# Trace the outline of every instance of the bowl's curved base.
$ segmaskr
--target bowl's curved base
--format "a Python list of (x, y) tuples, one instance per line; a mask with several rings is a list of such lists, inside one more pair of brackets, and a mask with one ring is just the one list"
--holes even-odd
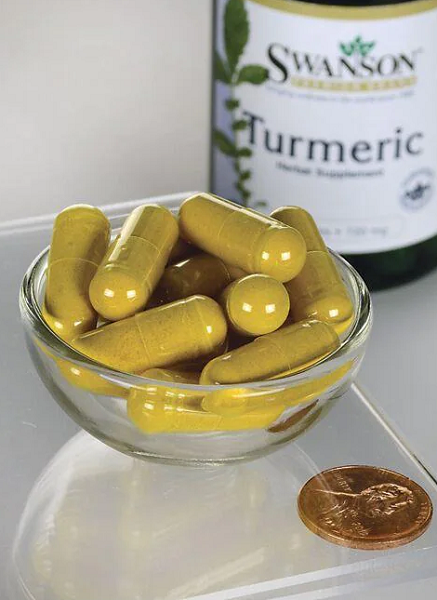
[[(94, 437), (112, 448), (132, 457), (142, 460), (171, 465), (193, 467), (209, 467), (246, 462), (269, 454), (276, 451), (302, 434), (319, 421), (333, 407), (334, 401), (332, 398), (328, 400), (317, 400), (300, 409), (274, 426), (268, 431), (261, 430), (246, 432), (237, 437), (233, 436), (226, 437), (226, 432), (216, 432), (209, 434), (162, 434), (151, 436), (142, 435), (143, 451), (137, 446), (122, 443), (117, 439), (103, 433), (101, 429), (97, 429), (90, 423), (81, 421), (81, 426)], [(200, 449), (204, 452), (208, 449), (208, 456), (202, 456)], [(160, 451), (153, 451), (154, 446)], [(75, 414), (69, 413), (73, 419)], [(69, 412), (64, 405), (63, 409)]]
[(252, 460), (270, 453), (299, 436), (320, 420), (332, 406), (336, 398), (340, 397), (350, 386), (359, 365), (359, 360), (349, 369), (343, 378), (336, 382), (335, 388), (330, 387), (317, 398), (309, 398), (307, 402), (290, 407), (272, 424), (268, 428), (264, 428), (236, 431), (219, 431), (188, 433), (161, 433), (147, 434), (136, 427), (129, 419), (127, 413), (127, 403), (125, 398), (91, 393), (72, 385), (65, 378), (59, 378), (56, 363), (49, 361), (43, 364), (43, 355), (28, 337), (29, 351), (39, 374), (49, 392), (66, 413), (81, 427), (95, 438), (109, 446), (127, 455), (140, 459), (169, 464), (192, 466), (207, 466), (228, 464)]

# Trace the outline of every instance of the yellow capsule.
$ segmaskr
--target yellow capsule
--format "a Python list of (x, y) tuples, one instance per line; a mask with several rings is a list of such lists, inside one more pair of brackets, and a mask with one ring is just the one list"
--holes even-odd
[(231, 384), (244, 382), (259, 381), (281, 376), (289, 375), (307, 368), (330, 354), (339, 347), (340, 343), (339, 339), (333, 328), (322, 322), (311, 320), (307, 320), (280, 329), (274, 332), (258, 338), (242, 347), (228, 353), (209, 362), (203, 370), (200, 379), (200, 384), (204, 385), (219, 384)]
[(305, 265), (299, 276), (285, 285), (290, 298), (290, 314), (295, 321), (306, 319), (316, 319), (330, 324), (340, 336), (353, 323), (354, 315), (354, 308), (346, 288), (331, 257), (328, 253), (318, 251), (308, 252)]
[(281, 282), (289, 281), (299, 273), (305, 261), (306, 249), (304, 239), (298, 231), (264, 215), (211, 195), (203, 193), (190, 197), (182, 203), (180, 210), (180, 224), (182, 236), (203, 250), (220, 258), (226, 263), (237, 266), (248, 273), (261, 273), (269, 275)]
[(35, 337), (34, 342), (38, 347), (50, 360), (54, 362), (62, 376), (70, 385), (92, 393), (98, 395), (110, 396), (120, 398), (126, 398), (129, 390), (121, 385), (105, 378), (92, 370), (55, 355), (49, 348), (45, 346)]
[(141, 430), (148, 434), (165, 433), (197, 433), (227, 431), (239, 431), (265, 428), (271, 426), (280, 416), (282, 411), (277, 407), (270, 409), (263, 409), (250, 412), (242, 416), (230, 417), (223, 417), (200, 410), (194, 410), (175, 404), (164, 404), (160, 402), (154, 402), (131, 394), (128, 399), (127, 408), (128, 415), (132, 422)]
[(42, 313), (47, 323), (61, 338), (68, 340), (95, 327), (97, 316), (88, 298), (89, 285), (107, 249), (110, 235), (110, 225), (108, 220), (99, 209), (86, 205), (74, 205), (60, 212), (55, 220), (48, 260), (47, 279), (45, 297)]
[(280, 392), (266, 389), (253, 389), (241, 387), (233, 387), (214, 390), (206, 394), (202, 400), (201, 406), (205, 411), (210, 412), (223, 417), (235, 417), (245, 415), (250, 412), (262, 410), (275, 410), (280, 414), (285, 410), (286, 406)]
[(339, 384), (350, 373), (355, 361), (349, 361), (330, 373), (303, 383), (278, 390), (274, 389), (226, 388), (211, 392), (202, 399), (202, 409), (223, 416), (233, 416), (245, 414), (253, 410), (278, 406), (281, 410), (309, 402), (322, 395), (334, 386)]
[[(165, 303), (197, 294), (205, 295), (211, 297), (217, 296), (233, 279), (229, 268), (218, 258), (208, 254), (202, 253), (187, 259), (172, 266), (166, 268), (156, 290), (156, 295)], [(232, 269), (233, 275), (236, 269)], [(237, 275), (241, 275), (241, 270)]]
[(100, 375), (87, 368), (80, 366), (65, 359), (56, 358), (56, 363), (61, 373), (67, 382), (74, 386), (97, 395), (101, 395), (122, 398), (127, 398), (129, 391), (128, 389), (116, 383), (111, 382)]
[(320, 251), (327, 252), (328, 250), (317, 226), (311, 214), (302, 208), (297, 206), (289, 206), (279, 208), (272, 212), (270, 216), (294, 228), (300, 232), (304, 239), (306, 244), (307, 252), (314, 251)]
[(176, 383), (193, 384), (198, 384), (199, 382), (200, 373), (191, 371), (185, 371), (167, 368), (151, 368), (141, 373), (141, 376), (151, 379)]
[(294, 386), (288, 389), (284, 390), (281, 400), (286, 406), (294, 406), (302, 403), (306, 403), (322, 395), (329, 389), (338, 384), (348, 376), (350, 377), (351, 370), (356, 365), (355, 361), (350, 360), (336, 368), (331, 372), (316, 378)]
[(227, 352), (228, 350), (228, 337), (227, 335), (223, 342), (215, 347), (212, 352), (205, 355), (199, 356), (198, 358), (171, 365), (171, 369), (184, 372), (198, 373), (200, 377), (200, 373), (204, 367), (210, 360)]
[(172, 249), (169, 256), (167, 264), (172, 265), (182, 261), (194, 255), (200, 251), (196, 247), (179, 237), (176, 243)]
[(92, 305), (99, 314), (106, 319), (114, 321), (129, 317), (145, 307), (165, 268), (170, 253), (178, 238), (178, 224), (171, 212), (163, 206), (153, 205), (143, 205), (135, 209), (126, 220), (119, 235), (111, 246), (90, 284), (89, 294)]
[(78, 350), (87, 356), (111, 368), (126, 372), (139, 373), (153, 367), (161, 367), (196, 358), (212, 351), (225, 340), (227, 329), (226, 320), (220, 307), (215, 301), (204, 296), (192, 296), (192, 297), (139, 313), (129, 318), (105, 326), (75, 339), (72, 344)]
[[(141, 376), (157, 380), (157, 384), (147, 383), (131, 388), (129, 395), (129, 401), (131, 405), (146, 412), (155, 412), (161, 410), (167, 410), (174, 411), (177, 407), (179, 411), (185, 409), (195, 410), (200, 409), (203, 396), (203, 392), (192, 389), (165, 386), (166, 382), (185, 384), (198, 384), (200, 374), (198, 373), (177, 370), (173, 369), (151, 368), (141, 373)], [(159, 407), (155, 407), (158, 403)]]
[(269, 276), (260, 274), (252, 274), (237, 280), (226, 287), (220, 298), (220, 302), (232, 327), (239, 333), (244, 335), (255, 336), (271, 333), (283, 325), (288, 315), (290, 306), (288, 295), (283, 284)]
[(233, 281), (237, 279), (239, 279), (249, 274), (242, 269), (236, 266), (226, 263), (226, 268), (230, 276), (231, 281)]

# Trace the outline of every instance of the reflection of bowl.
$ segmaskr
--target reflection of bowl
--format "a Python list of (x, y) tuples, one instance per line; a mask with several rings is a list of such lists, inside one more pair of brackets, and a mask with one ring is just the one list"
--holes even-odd
[[(48, 255), (47, 248), (31, 265), (23, 280), (20, 296), (20, 307), (29, 350), (40, 377), (56, 400), (80, 426), (112, 447), (136, 456), (190, 464), (226, 462), (260, 455), (280, 444), (295, 438), (320, 416), (333, 403), (328, 401), (338, 397), (347, 389), (353, 380), (363, 356), (372, 318), (370, 298), (365, 284), (353, 268), (338, 255), (332, 254), (353, 301), (354, 319), (348, 330), (342, 334), (340, 348), (314, 365), (288, 377), (261, 382), (222, 386), (205, 386), (159, 381), (109, 369), (77, 352), (49, 329), (41, 314)], [(111, 222), (115, 230), (120, 227), (124, 219), (120, 217)], [(134, 425), (140, 416), (142, 429)]]
[(8, 580), (11, 600), (142, 600), (155, 598), (175, 600), (275, 579), (294, 576), (319, 568), (335, 567), (343, 562), (344, 549), (334, 545), (324, 544), (301, 523), (294, 506), (300, 487), (321, 469), (296, 445), (292, 452), (286, 451), (252, 462), (217, 468), (196, 469), (148, 463), (117, 453), (81, 431), (62, 448), (44, 470), (29, 497), (16, 535)]

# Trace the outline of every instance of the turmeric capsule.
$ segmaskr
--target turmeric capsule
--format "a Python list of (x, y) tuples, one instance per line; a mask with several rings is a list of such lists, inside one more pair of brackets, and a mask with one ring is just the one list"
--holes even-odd
[(190, 197), (182, 203), (180, 210), (180, 226), (182, 235), (203, 250), (220, 258), (225, 262), (239, 267), (248, 273), (261, 273), (266, 274), (282, 282), (288, 281), (296, 276), (304, 265), (306, 253), (305, 241), (298, 231), (269, 217), (214, 196), (203, 193)]
[(220, 298), (220, 302), (228, 318), (229, 322), (235, 331), (243, 335), (256, 336), (270, 333), (282, 326), (288, 316), (290, 305), (288, 295), (283, 284), (269, 276), (260, 274), (252, 274), (237, 280), (226, 287)]
[(199, 380), (200, 374), (192, 371), (184, 371), (171, 368), (151, 368), (141, 373), (142, 377), (175, 383), (194, 384), (198, 384)]
[(172, 266), (166, 268), (157, 288), (156, 295), (165, 303), (197, 294), (205, 295), (211, 297), (215, 297), (233, 280), (233, 276), (237, 270), (237, 276), (243, 276), (245, 272), (234, 268), (229, 268), (218, 258), (208, 254), (202, 253), (187, 259)]
[(253, 411), (270, 410), (276, 410), (280, 415), (286, 409), (285, 394), (283, 390), (279, 391), (264, 389), (253, 389), (241, 387), (233, 387), (231, 388), (220, 388), (207, 393), (202, 400), (201, 406), (205, 411), (210, 412), (223, 417), (233, 417), (245, 415)]
[(85, 367), (76, 364), (66, 359), (62, 359), (56, 358), (56, 363), (65, 380), (72, 385), (83, 390), (90, 392), (96, 395), (108, 396), (122, 398), (128, 398), (129, 389), (104, 378), (99, 374)]
[(340, 345), (339, 339), (333, 328), (327, 324), (313, 320), (307, 320), (284, 327), (277, 331), (258, 338), (242, 347), (214, 359), (207, 364), (201, 373), (200, 384), (204, 385), (219, 384), (231, 384), (243, 382), (260, 381), (275, 377), (289, 375), (307, 368), (314, 364), (337, 349)]
[(147, 383), (133, 387), (130, 391), (129, 396), (131, 404), (138, 407), (141, 406), (143, 411), (157, 411), (159, 408), (155, 410), (155, 405), (158, 403), (161, 409), (174, 411), (177, 407), (178, 410), (189, 409), (193, 410), (200, 409), (201, 401), (204, 395), (200, 390), (166, 385), (169, 382), (177, 384), (198, 384), (200, 373), (177, 370), (172, 368), (151, 368), (141, 373), (141, 376), (151, 379), (157, 380), (156, 384), (152, 383)]
[(316, 319), (330, 324), (340, 336), (351, 324), (354, 317), (354, 309), (346, 288), (330, 255), (326, 252), (314, 251), (308, 253), (305, 265), (300, 274), (293, 280), (285, 284), (290, 298), (290, 314), (295, 321), (306, 319)]
[(271, 213), (271, 217), (288, 225), (296, 229), (303, 237), (306, 244), (307, 252), (316, 251), (320, 251), (327, 252), (328, 250), (317, 226), (311, 214), (302, 208), (295, 206), (289, 206), (276, 209)]
[(267, 408), (275, 406), (283, 407), (283, 410), (300, 404), (307, 403), (326, 394), (329, 389), (333, 393), (351, 377), (350, 372), (354, 365), (353, 361), (349, 361), (333, 371), (316, 379), (312, 379), (288, 388), (275, 389), (225, 388), (210, 392), (202, 399), (202, 409), (223, 416), (229, 416), (241, 415), (256, 409)]
[(150, 434), (165, 433), (198, 433), (224, 431), (239, 431), (265, 428), (270, 426), (281, 416), (282, 411), (277, 407), (252, 411), (242, 416), (228, 417), (223, 417), (200, 410), (193, 410), (176, 404), (166, 405), (160, 402), (153, 402), (131, 393), (128, 399), (127, 406), (127, 413), (133, 424), (146, 433)]
[(227, 335), (223, 342), (218, 345), (214, 347), (213, 351), (202, 355), (195, 359), (181, 362), (176, 364), (171, 364), (171, 369), (181, 372), (186, 372), (197, 373), (200, 378), (200, 373), (204, 367), (210, 360), (227, 352), (228, 350), (228, 337)]
[(108, 247), (110, 232), (110, 222), (99, 209), (86, 205), (74, 205), (62, 211), (55, 219), (48, 260), (46, 291), (42, 312), (47, 323), (61, 338), (68, 340), (95, 327), (97, 315), (90, 303), (88, 296), (89, 285)]
[(143, 309), (157, 284), (165, 268), (170, 253), (178, 238), (178, 227), (176, 219), (169, 210), (162, 206), (154, 205), (145, 205), (136, 208), (126, 220), (119, 235), (111, 246), (90, 284), (89, 294), (92, 305), (101, 316), (111, 321), (119, 320), (130, 316)]
[(169, 256), (167, 265), (172, 265), (182, 261), (194, 255), (199, 251), (196, 247), (179, 237), (172, 249)]
[(227, 329), (226, 320), (220, 307), (215, 301), (204, 296), (193, 296), (187, 299), (181, 300), (137, 314), (129, 318), (105, 326), (76, 338), (71, 345), (87, 356), (111, 368), (127, 372), (139, 373), (149, 368), (166, 366), (196, 358), (212, 351), (225, 340)]

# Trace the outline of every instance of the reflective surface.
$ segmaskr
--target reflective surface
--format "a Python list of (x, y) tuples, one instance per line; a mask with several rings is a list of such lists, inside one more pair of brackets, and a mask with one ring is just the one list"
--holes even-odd
[[(437, 522), (433, 522), (423, 536), (403, 548), (378, 551), (351, 550), (326, 542), (307, 529), (297, 514), (297, 496), (302, 485), (321, 470), (344, 463), (375, 464), (403, 472), (424, 487), (436, 504), (436, 485), (378, 419), (359, 392), (351, 391), (345, 396), (346, 409), (337, 404), (326, 418), (326, 428), (312, 428), (299, 441), (268, 457), (237, 465), (199, 469), (155, 464), (136, 460), (111, 449), (82, 432), (65, 445), (44, 470), (28, 500), (16, 537), (8, 574), (9, 600), (151, 600), (188, 600), (206, 594), (205, 598), (235, 598), (268, 600), (305, 591), (330, 595), (358, 589), (364, 580), (368, 587), (390, 581), (405, 581), (433, 573), (437, 559)], [(341, 437), (343, 443), (332, 444)]]

